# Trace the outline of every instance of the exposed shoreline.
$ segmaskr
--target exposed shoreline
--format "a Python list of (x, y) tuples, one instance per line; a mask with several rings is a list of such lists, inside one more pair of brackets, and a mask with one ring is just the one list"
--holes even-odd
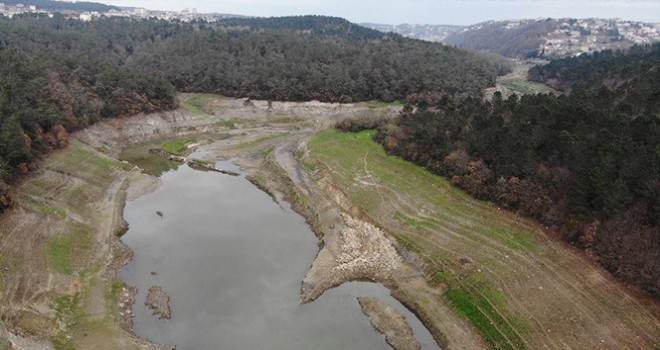
[(395, 350), (421, 350), (421, 346), (419, 342), (415, 337), (411, 328), (402, 314), (392, 307), (380, 299), (372, 297), (358, 297), (358, 301), (362, 309), (363, 313), (369, 317), (371, 323), (375, 330), (384, 335), (388, 344)]
[[(384, 117), (396, 116), (398, 110), (387, 107), (376, 109), (358, 105), (325, 104), (314, 102), (296, 104), (275, 102), (269, 107), (267, 101), (255, 101), (249, 106), (244, 105), (243, 100), (218, 97), (207, 105), (207, 114), (196, 114), (183, 110), (104, 121), (74, 135), (74, 139), (88, 149), (110, 159), (116, 159), (124, 146), (172, 138), (194, 137), (205, 150), (204, 160), (232, 159), (245, 170), (245, 177), (279, 203), (285, 202), (305, 219), (318, 239), (318, 252), (301, 286), (301, 302), (311, 302), (328, 290), (349, 281), (371, 281), (383, 284), (391, 291), (391, 295), (418, 317), (442, 348), (488, 348), (480, 332), (445, 301), (439, 298), (446, 289), (429, 285), (424, 276), (423, 267), (411, 262), (404, 247), (400, 246), (385, 229), (376, 225), (378, 218), (370, 218), (347, 197), (347, 193), (333, 181), (333, 170), (309, 155), (307, 141), (315, 132), (332, 125), (341, 118), (374, 114)], [(100, 213), (95, 234), (98, 248), (94, 251), (102, 269), (91, 277), (111, 284), (118, 297), (110, 307), (94, 304), (94, 298), (84, 295), (92, 301), (87, 312), (113, 314), (112, 326), (123, 330), (118, 334), (114, 329), (108, 332), (119, 339), (113, 343), (130, 350), (170, 349), (172, 347), (150, 343), (134, 334), (131, 310), (137, 290), (118, 280), (119, 271), (131, 260), (133, 252), (118, 238), (126, 232), (123, 209), (127, 202), (158, 189), (161, 183), (157, 178), (139, 173), (138, 169), (128, 167), (107, 174), (111, 183), (85, 206)], [(15, 295), (30, 292), (41, 298), (48, 293), (78, 295), (83, 291), (104, 293), (103, 284), (90, 287), (91, 281), (50, 272), (39, 279), (24, 281), (22, 285), (9, 291)], [(21, 315), (26, 304), (17, 304), (14, 310), (0, 307), (0, 315), (10, 315), (9, 321), (0, 320), (0, 337), (17, 339), (13, 313)], [(55, 319), (52, 303), (45, 302), (29, 311), (46, 320)], [(42, 172), (58, 181), (64, 179), (79, 186), (81, 180), (74, 174), (62, 174), (47, 170)], [(33, 335), (26, 333), (37, 349), (54, 335), (43, 332)], [(80, 334), (74, 334), (74, 340), (88, 345), (94, 340)], [(56, 281), (59, 289), (49, 290), (39, 280)], [(47, 224), (56, 224), (59, 211), (47, 216)], [(11, 215), (33, 217), (18, 207)], [(595, 283), (613, 283), (608, 280), (597, 279), (597, 269), (594, 275)], [(15, 340), (18, 349), (31, 347), (18, 344), (23, 340)], [(183, 100), (196, 96), (184, 94)], [(85, 220), (78, 214), (73, 220)], [(68, 216), (76, 214), (67, 209)], [(67, 190), (65, 182), (61, 190)]]
[[(213, 157), (232, 158), (239, 164), (247, 168), (246, 178), (258, 188), (268, 194), (277, 202), (285, 201), (297, 212), (304, 217), (319, 240), (319, 249), (315, 258), (314, 265), (323, 256), (327, 245), (323, 237), (328, 236), (325, 232), (329, 228), (314, 225), (316, 215), (300, 201), (296, 194), (301, 190), (300, 183), (296, 183), (275, 159), (278, 155), (264, 159), (255, 159), (254, 152), (250, 150), (237, 152), (230, 147), (229, 154), (214, 154)], [(357, 272), (353, 270), (338, 271), (335, 265), (332, 271), (322, 271), (321, 274), (330, 274), (329, 279), (323, 276), (324, 281), (332, 280), (336, 282), (329, 283), (323, 282), (321, 288), (316, 288), (312, 297), (301, 294), (301, 301), (305, 303), (311, 302), (328, 290), (350, 281), (367, 280), (377, 282), (388, 282), (390, 278), (382, 278), (381, 273), (377, 271), (370, 272), (366, 265)], [(127, 200), (134, 200), (158, 189), (161, 184), (160, 180), (152, 176), (138, 173), (134, 171), (129, 178), (128, 185), (124, 190), (122, 209)], [(127, 253), (116, 270), (112, 271), (113, 278), (117, 279), (118, 273), (131, 260), (133, 252), (119, 240), (117, 241)], [(127, 297), (122, 303), (127, 309), (131, 309), (135, 301), (136, 289), (130, 286), (124, 286)], [(295, 145), (313, 133), (308, 131), (303, 138), (295, 137), (274, 143), (275, 148), (285, 148), (281, 145)], [(131, 313), (124, 311), (120, 323), (125, 330), (132, 332), (133, 322)], [(147, 142), (153, 138), (181, 137), (180, 133), (174, 132), (170, 135), (159, 133), (140, 138), (139, 142)], [(235, 142), (239, 149), (242, 143), (249, 143), (251, 139), (258, 138), (259, 132), (252, 128), (251, 132), (256, 134)], [(296, 160), (292, 159), (290, 171), (300, 175), (300, 170)], [(122, 218), (115, 229), (123, 234), (127, 228)], [(363, 226), (368, 224), (349, 217), (345, 215), (345, 220), (350, 220), (354, 225)], [(280, 168), (270, 174), (262, 169), (264, 164), (272, 171), (273, 167)], [(313, 130), (335, 121), (326, 121), (322, 124), (316, 124)], [(378, 239), (382, 242), (388, 242), (382, 234)], [(398, 256), (392, 246), (390, 256)], [(206, 129), (200, 136), (214, 131)], [(185, 136), (195, 136), (195, 133), (186, 132)], [(412, 314), (418, 315), (417, 310), (411, 309)], [(370, 229), (378, 231), (374, 226)], [(336, 105), (330, 107), (336, 110)], [(371, 263), (371, 267), (378, 266)], [(304, 290), (304, 281), (301, 285)], [(161, 347), (163, 345), (152, 344)]]

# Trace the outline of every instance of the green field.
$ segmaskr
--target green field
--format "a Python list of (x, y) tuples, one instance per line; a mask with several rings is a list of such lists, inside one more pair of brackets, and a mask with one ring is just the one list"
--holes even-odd
[[(309, 144), (312, 155), (328, 166), (350, 199), (373, 221), (385, 227), (405, 249), (413, 251), (425, 258), (427, 265), (427, 280), (431, 283), (445, 283), (449, 289), (442, 297), (480, 329), (487, 341), (499, 349), (522, 349), (527, 347), (518, 332), (529, 328), (506, 310), (507, 299), (489, 278), (475, 269), (468, 271), (458, 261), (463, 255), (456, 251), (458, 246), (448, 251), (445, 245), (428, 244), (435, 240), (444, 238), (445, 233), (432, 237), (437, 230), (446, 230), (477, 246), (481, 244), (492, 244), (513, 251), (536, 250), (537, 241), (525, 225), (513, 225), (507, 220), (500, 220), (496, 214), (497, 209), (490, 204), (475, 200), (449, 184), (446, 180), (404, 160), (386, 155), (381, 146), (373, 141), (374, 130), (357, 133), (343, 133), (333, 130), (326, 130), (317, 134)], [(475, 221), (475, 215), (484, 219)]]
[(361, 105), (365, 105), (370, 108), (375, 108), (394, 107), (403, 107), (404, 103), (400, 101), (385, 102), (381, 101), (369, 101), (367, 102), (362, 102), (358, 104)]
[(92, 234), (88, 227), (81, 225), (76, 225), (72, 224), (69, 232), (62, 232), (49, 240), (47, 248), (47, 254), (52, 267), (58, 272), (65, 274), (70, 274), (80, 270), (88, 252), (92, 250), (93, 239)]
[(197, 140), (190, 138), (186, 138), (184, 139), (178, 139), (170, 140), (165, 142), (160, 146), (167, 152), (180, 156), (186, 155), (185, 154), (188, 149), (188, 146)]
[(185, 110), (194, 114), (206, 114), (208, 113), (207, 109), (209, 104), (218, 96), (210, 94), (194, 94), (185, 99), (181, 102), (180, 107)]
[[(652, 308), (645, 306), (618, 284), (608, 280), (605, 273), (582, 255), (546, 235), (539, 224), (489, 203), (477, 200), (451, 185), (449, 181), (407, 161), (386, 154), (381, 146), (372, 140), (376, 132), (344, 133), (330, 129), (318, 133), (308, 142), (309, 155), (304, 168), (316, 169), (351, 201), (363, 218), (379, 226), (395, 240), (403, 253), (412, 252), (424, 261), (424, 275), (428, 284), (443, 293), (426, 292), (413, 288), (402, 291), (420, 304), (421, 313), (432, 316), (440, 310), (434, 303), (451, 306), (457, 314), (466, 319), (480, 331), (484, 339), (495, 349), (519, 349), (566, 348), (593, 348), (593, 338), (612, 348), (648, 348), (656, 343), (660, 323)], [(454, 324), (438, 316), (433, 322), (451, 328)]]
[(188, 143), (189, 139), (177, 139), (161, 142), (155, 142), (133, 145), (123, 149), (119, 157), (122, 160), (137, 166), (145, 173), (157, 177), (168, 171), (178, 168), (179, 163), (167, 159), (161, 156), (149, 153), (149, 149), (154, 148), (165, 148), (167, 145), (169, 153), (178, 154), (184, 150)]

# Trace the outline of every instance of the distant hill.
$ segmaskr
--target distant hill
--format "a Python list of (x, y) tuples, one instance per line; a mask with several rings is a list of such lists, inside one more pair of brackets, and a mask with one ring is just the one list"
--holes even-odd
[[(660, 43), (651, 45), (635, 46), (624, 52), (603, 51), (571, 58), (558, 59), (530, 70), (530, 77), (565, 91), (565, 95), (539, 94), (514, 95), (505, 99), (497, 92), (490, 101), (479, 99), (451, 100), (447, 99), (427, 100), (416, 109), (408, 108), (397, 118), (379, 127), (376, 139), (383, 144), (388, 152), (418, 164), (447, 177), (450, 181), (481, 199), (487, 199), (537, 219), (557, 232), (561, 237), (586, 251), (614, 275), (645, 290), (656, 298), (660, 296), (660, 167)], [(346, 122), (341, 125), (345, 130), (354, 128)]]
[(411, 38), (435, 42), (442, 42), (444, 38), (451, 34), (464, 28), (464, 26), (448, 25), (415, 24), (407, 24), (393, 25), (369, 23), (362, 23), (359, 25), (386, 33), (390, 32), (399, 34), (406, 37)]
[[(548, 85), (558, 90), (568, 93), (575, 91), (588, 91), (595, 94), (604, 87), (611, 91), (620, 90), (620, 98), (625, 97), (634, 101), (635, 108), (645, 105), (652, 106), (655, 113), (660, 112), (660, 91), (647, 86), (653, 78), (660, 82), (660, 42), (650, 45), (634, 46), (624, 51), (615, 51), (609, 50), (596, 52), (592, 54), (554, 60), (548, 64), (535, 66), (528, 71), (530, 80)], [(638, 92), (644, 90), (644, 95)]]
[[(384, 37), (382, 32), (352, 23), (342, 18), (323, 16), (289, 16), (285, 17), (272, 17), (268, 18), (260, 17), (235, 17), (223, 19), (218, 22), (222, 26), (231, 28), (236, 27), (244, 27), (253, 30), (284, 31), (298, 31), (325, 36), (338, 36), (348, 40), (363, 39), (380, 39)], [(399, 34), (392, 37), (395, 38), (400, 38)]]
[(14, 6), (18, 4), (22, 4), (28, 6), (35, 6), (40, 9), (55, 11), (88, 11), (107, 12), (111, 10), (119, 10), (119, 8), (117, 7), (95, 2), (69, 2), (49, 0), (3, 0), (2, 2), (6, 5)]
[(442, 39), (444, 43), (466, 48), (489, 51), (513, 58), (551, 58), (564, 57), (608, 49), (620, 49), (627, 48), (635, 44), (646, 44), (660, 41), (660, 24), (653, 24), (612, 19), (549, 19), (502, 21), (491, 21), (470, 26), (455, 32)]

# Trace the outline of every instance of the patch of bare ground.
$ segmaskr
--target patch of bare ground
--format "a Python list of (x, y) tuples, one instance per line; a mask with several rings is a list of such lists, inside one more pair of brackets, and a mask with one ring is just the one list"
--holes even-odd
[(387, 343), (391, 345), (394, 350), (420, 350), (421, 346), (417, 339), (416, 339), (410, 326), (403, 315), (391, 306), (378, 298), (368, 297), (359, 297), (358, 301), (363, 311), (369, 318), (374, 328), (380, 333), (385, 335)]
[(151, 286), (148, 291), (147, 299), (145, 305), (153, 310), (153, 314), (158, 316), (160, 320), (161, 319), (171, 319), (171, 309), (169, 303), (170, 299), (169, 297), (161, 286)]
[(121, 328), (114, 303), (113, 282), (116, 271), (123, 265), (123, 259), (117, 248), (121, 246), (116, 236), (125, 228), (122, 217), (127, 175), (126, 166), (75, 139), (68, 147), (53, 153), (41, 163), (39, 171), (20, 182), (13, 190), (18, 206), (0, 217), (0, 253), (3, 272), (0, 287), (0, 299), (7, 301), (0, 306), (0, 314), (3, 320), (0, 331), (14, 349), (54, 348), (58, 349), (89, 348), (112, 349), (150, 349), (155, 347), (135, 338), (128, 330)]

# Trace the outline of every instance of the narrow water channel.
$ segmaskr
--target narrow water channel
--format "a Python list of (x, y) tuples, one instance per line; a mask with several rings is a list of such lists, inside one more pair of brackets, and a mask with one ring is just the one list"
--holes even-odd
[[(163, 186), (156, 191), (128, 203), (123, 215), (131, 227), (122, 239), (134, 252), (134, 258), (119, 276), (127, 283), (139, 287), (134, 309), (135, 334), (158, 343), (175, 344), (179, 350), (196, 349), (388, 349), (383, 336), (374, 331), (368, 319), (361, 311), (356, 299), (360, 296), (377, 296), (405, 313), (424, 349), (439, 349), (428, 332), (414, 315), (389, 295), (389, 291), (384, 286), (368, 283), (350, 283), (329, 291), (312, 304), (300, 305), (300, 284), (317, 251), (317, 239), (300, 215), (279, 205), (243, 177), (233, 177), (211, 172), (196, 171), (185, 165), (162, 175)], [(153, 285), (161, 285), (169, 295), (172, 312), (172, 320), (158, 320), (144, 304), (147, 290)], [(155, 211), (163, 212), (162, 219)], [(226, 163), (218, 167), (228, 168)]]

